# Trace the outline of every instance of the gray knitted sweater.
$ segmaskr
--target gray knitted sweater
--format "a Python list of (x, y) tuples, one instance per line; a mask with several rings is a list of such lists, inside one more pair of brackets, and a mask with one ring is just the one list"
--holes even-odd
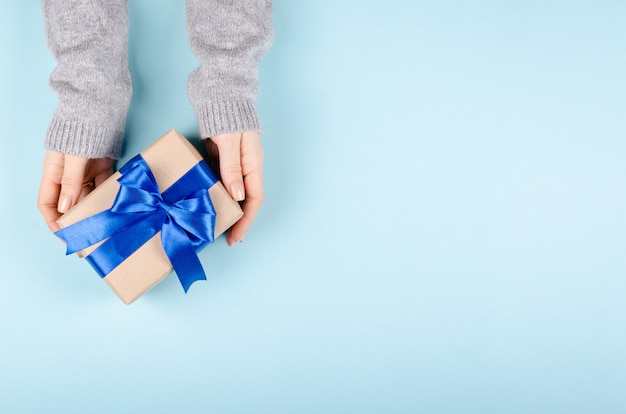
[[(130, 74), (128, 68), (128, 11), (127, 0), (41, 0), (48, 44), (58, 64), (50, 78), (51, 89), (59, 96), (59, 103), (49, 127), (45, 141), (46, 149), (93, 158), (120, 158), (126, 116), (132, 93)], [(186, 0), (189, 45), (201, 64), (188, 78), (188, 94), (197, 116), (201, 138), (206, 138), (223, 133), (251, 130), (260, 131), (260, 124), (255, 102), (258, 91), (258, 62), (269, 50), (273, 37), (271, 17), (272, 0)]]

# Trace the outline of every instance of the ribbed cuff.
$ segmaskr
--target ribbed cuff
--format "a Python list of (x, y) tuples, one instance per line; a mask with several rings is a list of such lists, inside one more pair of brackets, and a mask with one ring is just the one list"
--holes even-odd
[(101, 158), (108, 157), (116, 159), (120, 159), (124, 133), (121, 129), (117, 131), (107, 127), (84, 121), (76, 120), (67, 120), (55, 117), (51, 121), (45, 140), (45, 145), (46, 149), (69, 154), (90, 158)]
[(199, 127), (200, 136), (204, 139), (217, 135), (228, 133), (248, 131), (254, 131), (261, 132), (261, 125), (255, 102), (248, 99), (233, 100), (215, 97), (215, 98), (200, 104), (196, 109)]

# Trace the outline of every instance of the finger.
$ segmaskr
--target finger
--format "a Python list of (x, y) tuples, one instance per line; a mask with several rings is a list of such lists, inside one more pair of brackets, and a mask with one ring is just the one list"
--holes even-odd
[(263, 202), (264, 197), (263, 178), (263, 150), (259, 134), (255, 132), (244, 132), (242, 136), (241, 152), (242, 166), (246, 194), (246, 198), (242, 206), (244, 212), (244, 216), (233, 227), (227, 235), (227, 242), (231, 245), (235, 243), (243, 241), (245, 235), (255, 218)]
[(47, 177), (43, 177), (40, 186), (38, 197), (38, 207), (49, 229), (53, 232), (57, 232), (60, 228), (56, 221), (61, 215), (57, 210), (59, 193), (60, 189), (60, 184)]
[(102, 167), (104, 168), (96, 174), (94, 178), (94, 182), (96, 188), (97, 187), (103, 183), (106, 179), (113, 175), (114, 171), (113, 165), (114, 161), (111, 159), (106, 159), (103, 161), (108, 161), (108, 165)]
[(47, 151), (44, 160), (43, 173), (38, 194), (37, 205), (49, 229), (54, 232), (60, 229), (56, 221), (61, 215), (57, 209), (59, 194), (61, 186), (60, 184), (62, 175), (64, 159), (64, 154), (56, 152)]
[(84, 179), (90, 180), (83, 184), (81, 193), (78, 199), (79, 202), (81, 200), (90, 193), (97, 187), (103, 183), (106, 179), (112, 175), (114, 171), (113, 166), (113, 160), (105, 158), (106, 159), (95, 159), (90, 170), (95, 170), (96, 173), (93, 179), (88, 179), (94, 174), (89, 171)]
[(85, 197), (93, 190), (94, 186), (92, 182), (88, 182), (90, 183), (85, 184), (82, 188), (78, 198), (77, 197), (77, 202), (79, 202)]
[(234, 244), (243, 241), (245, 236), (256, 216), (263, 202), (264, 196), (263, 184), (261, 171), (256, 171), (249, 174), (244, 178), (246, 189), (246, 199), (243, 204), (242, 208), (244, 215), (231, 229), (226, 236), (227, 243), (232, 246)]
[(220, 172), (221, 180), (227, 190), (235, 201), (243, 201), (245, 198), (245, 191), (242, 172), (241, 161), (241, 133), (229, 134), (219, 135), (211, 138), (218, 148), (219, 154)]
[(65, 160), (61, 182), (61, 187), (57, 210), (58, 208), (59, 213), (65, 213), (76, 204), (83, 190), (83, 187), (88, 159), (83, 157), (69, 155), (65, 155)]

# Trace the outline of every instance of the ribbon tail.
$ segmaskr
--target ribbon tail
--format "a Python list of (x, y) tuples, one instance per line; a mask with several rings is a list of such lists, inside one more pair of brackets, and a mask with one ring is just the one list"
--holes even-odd
[(184, 230), (172, 223), (168, 217), (167, 221), (161, 231), (161, 238), (163, 247), (186, 294), (191, 285), (198, 280), (206, 280), (206, 275), (203, 269), (200, 261), (193, 246)]
[(126, 228), (145, 218), (148, 215), (142, 213), (130, 215), (121, 215), (107, 210), (75, 223), (56, 232), (54, 234), (66, 242), (66, 254), (71, 254), (89, 247)]
[(136, 251), (157, 233), (160, 229), (164, 213), (156, 213), (150, 216), (132, 226), (114, 234), (90, 254), (86, 258), (99, 275), (103, 278)]

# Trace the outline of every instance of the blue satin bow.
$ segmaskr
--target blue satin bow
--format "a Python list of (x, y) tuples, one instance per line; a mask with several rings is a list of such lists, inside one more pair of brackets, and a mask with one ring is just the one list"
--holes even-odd
[(207, 190), (218, 181), (216, 177), (204, 161), (199, 162), (175, 183), (162, 193), (148, 165), (139, 154), (120, 169), (121, 176), (118, 180), (120, 187), (115, 200), (111, 208), (60, 230), (54, 233), (67, 242), (67, 255), (79, 251), (105, 239), (108, 239), (86, 258), (101, 277), (105, 276), (160, 231), (163, 247), (185, 291), (197, 280), (206, 280), (206, 276), (195, 251), (206, 243), (214, 242), (215, 211)]

